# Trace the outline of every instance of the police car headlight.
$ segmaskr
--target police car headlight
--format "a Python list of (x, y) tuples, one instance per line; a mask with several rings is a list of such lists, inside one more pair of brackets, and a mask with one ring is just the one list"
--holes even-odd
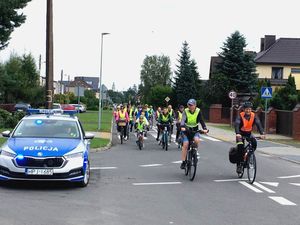
[(5, 156), (13, 158), (16, 157), (16, 154), (3, 150), (0, 150), (0, 154), (1, 156)]
[(68, 154), (63, 156), (67, 159), (76, 158), (83, 158), (84, 156), (84, 152), (76, 152), (78, 153)]

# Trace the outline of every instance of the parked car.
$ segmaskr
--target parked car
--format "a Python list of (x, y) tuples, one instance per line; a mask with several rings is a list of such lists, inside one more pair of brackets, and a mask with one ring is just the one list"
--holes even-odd
[(11, 180), (65, 181), (74, 182), (83, 187), (87, 186), (89, 182), (90, 172), (89, 156), (90, 140), (95, 136), (91, 133), (85, 133), (77, 118), (72, 111), (66, 112), (68, 115), (58, 115), (50, 112), (54, 110), (40, 109), (30, 109), (26, 112), (32, 115), (24, 116), (13, 131), (6, 131), (2, 132), (3, 136), (8, 138), (6, 142), (0, 147), (0, 182)]
[(55, 113), (63, 113), (63, 110), (61, 104), (57, 103), (53, 103), (53, 109)]
[(61, 106), (62, 110), (76, 110), (75, 106), (74, 106), (70, 104), (62, 104)]
[(31, 105), (27, 103), (20, 102), (20, 103), (15, 104), (14, 109), (16, 111), (27, 111), (27, 109), (31, 108)]
[(82, 104), (70, 104), (74, 106), (76, 110), (77, 110), (81, 113), (86, 112), (86, 107)]

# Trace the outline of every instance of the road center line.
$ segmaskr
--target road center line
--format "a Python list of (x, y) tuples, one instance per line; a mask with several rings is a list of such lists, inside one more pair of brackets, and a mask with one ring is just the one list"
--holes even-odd
[(277, 177), (281, 179), (295, 178), (300, 177), (300, 175), (294, 175), (290, 176), (285, 176)]
[(256, 182), (252, 183), (261, 189), (269, 193), (274, 193), (276, 192), (272, 190)]
[(257, 193), (262, 193), (264, 192), (256, 188), (250, 184), (244, 181), (239, 181), (239, 183), (243, 185), (253, 191)]
[(140, 167), (154, 167), (161, 166), (164, 164), (149, 164), (145, 165), (140, 165)]
[(273, 200), (282, 205), (285, 205), (296, 206), (296, 204), (283, 197), (271, 196), (268, 197)]
[(104, 170), (113, 169), (117, 169), (117, 167), (91, 167), (90, 170)]
[(300, 186), (300, 183), (290, 183), (291, 185)]
[(178, 184), (182, 184), (182, 182), (156, 182), (152, 183), (132, 183), (132, 185), (137, 186), (142, 186), (157, 185), (169, 185)]

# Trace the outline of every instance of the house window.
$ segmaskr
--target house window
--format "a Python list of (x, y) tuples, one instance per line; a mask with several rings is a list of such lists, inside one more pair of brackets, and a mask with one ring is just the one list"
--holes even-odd
[(283, 79), (283, 67), (272, 67), (272, 79)]
[(291, 68), (291, 73), (300, 73), (300, 68)]

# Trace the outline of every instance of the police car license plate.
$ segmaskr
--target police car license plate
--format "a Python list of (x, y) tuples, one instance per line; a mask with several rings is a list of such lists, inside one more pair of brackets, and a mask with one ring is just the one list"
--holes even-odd
[(26, 174), (29, 175), (53, 175), (53, 169), (31, 169), (27, 168), (26, 170)]

